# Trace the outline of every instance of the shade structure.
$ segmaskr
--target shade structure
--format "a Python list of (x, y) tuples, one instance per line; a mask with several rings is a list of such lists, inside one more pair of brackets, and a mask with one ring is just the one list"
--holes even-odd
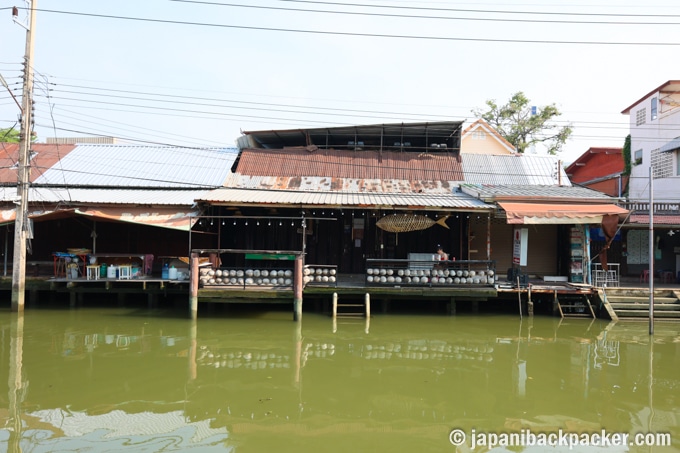
[(628, 211), (613, 204), (565, 204), (543, 203), (527, 203), (499, 202), (500, 207), (505, 211), (508, 224), (601, 224), (604, 215), (626, 215)]

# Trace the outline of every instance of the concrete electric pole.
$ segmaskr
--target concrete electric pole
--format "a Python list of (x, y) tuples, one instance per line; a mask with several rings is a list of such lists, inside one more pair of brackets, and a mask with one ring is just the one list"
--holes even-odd
[(15, 226), (11, 306), (12, 311), (23, 312), (25, 292), (26, 256), (26, 244), (28, 229), (28, 213), (30, 174), (30, 153), (32, 133), (32, 112), (33, 74), (33, 41), (35, 30), (35, 12), (37, 0), (32, 0), (29, 12), (29, 23), (26, 29), (26, 45), (24, 67), (24, 73), (20, 135), (18, 171), (18, 204), (16, 209)]

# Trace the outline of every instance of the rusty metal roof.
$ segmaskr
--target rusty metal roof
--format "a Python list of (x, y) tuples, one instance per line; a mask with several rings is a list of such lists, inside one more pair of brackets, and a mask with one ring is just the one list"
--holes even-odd
[[(30, 149), (32, 156), (30, 163), (32, 168), (31, 175), (31, 183), (37, 179), (48, 169), (61, 159), (68, 155), (75, 147), (75, 145), (42, 144), (32, 143)], [(0, 183), (16, 184), (18, 180), (17, 172), (19, 155), (19, 144), (15, 143), (0, 143)]]
[(371, 179), (388, 180), (393, 179), (414, 181), (421, 180), (436, 180), (463, 181), (463, 174), (458, 154), (445, 152), (416, 152), (325, 150), (318, 149), (311, 152), (303, 147), (271, 150), (247, 149), (242, 151), (237, 166), (237, 173), (250, 176), (302, 177), (309, 176), (321, 176), (331, 178)]
[(370, 208), (433, 209), (460, 210), (491, 210), (495, 207), (460, 192), (437, 193), (395, 193), (373, 192), (315, 191), (272, 190), (258, 190), (234, 188), (223, 188), (207, 192), (198, 201), (205, 202), (216, 205), (244, 205), (300, 207), (315, 206)]

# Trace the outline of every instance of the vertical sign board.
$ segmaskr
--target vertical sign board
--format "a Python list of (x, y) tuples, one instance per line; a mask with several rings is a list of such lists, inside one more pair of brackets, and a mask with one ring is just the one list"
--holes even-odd
[(513, 231), (513, 265), (527, 266), (528, 235), (528, 228), (515, 228)]

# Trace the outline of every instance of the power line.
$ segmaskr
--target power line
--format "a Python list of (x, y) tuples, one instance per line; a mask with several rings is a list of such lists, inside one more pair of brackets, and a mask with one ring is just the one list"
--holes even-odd
[(183, 25), (233, 29), (293, 33), (340, 36), (400, 39), (411, 39), (437, 41), (476, 42), (539, 44), (547, 44), (556, 45), (560, 44), (581, 45), (628, 46), (650, 46), (671, 47), (680, 46), (680, 42), (625, 42), (603, 41), (536, 40), (530, 39), (484, 38), (431, 36), (417, 35), (386, 34), (368, 33), (346, 32), (319, 30), (292, 29), (272, 27), (263, 27), (195, 22), (145, 18), (65, 11), (41, 9), (35, 11), (48, 13), (122, 20), (157, 23), (177, 25)]
[[(175, 2), (230, 7), (246, 8), (281, 11), (317, 13), (358, 16), (415, 19), (442, 20), (471, 21), (526, 23), (532, 23), (592, 25), (650, 25), (654, 26), (665, 25), (680, 25), (678, 22), (647, 22), (613, 21), (561, 20), (531, 19), (517, 19), (482, 17), (465, 17), (433, 16), (412, 14), (395, 14), (311, 9), (278, 7), (255, 5), (249, 5), (192, 0), (169, 0)], [(549, 13), (482, 10), (452, 9), (443, 9), (412, 7), (405, 7), (381, 5), (364, 5), (345, 3), (313, 2), (303, 2), (335, 6), (346, 6), (372, 8), (395, 8), (409, 10), (431, 10), (451, 12), (509, 14), (557, 14), (561, 16), (571, 16), (573, 13)], [(573, 15), (581, 16), (592, 15), (585, 13), (581, 14), (575, 13)], [(660, 15), (652, 17), (676, 17)], [(629, 15), (634, 17), (640, 17), (637, 15)]]
[[(420, 10), (450, 12), (462, 12), (512, 14), (541, 15), (558, 15), (581, 16), (634, 17), (680, 17), (680, 15), (642, 14), (600, 13), (559, 12), (535, 11), (501, 10), (462, 9), (458, 8), (449, 8), (419, 7), (387, 5), (371, 5), (351, 3), (335, 2), (325, 2), (309, 0), (279, 0), (283, 2), (296, 3), (317, 4), (339, 6), (351, 6), (371, 8), (400, 9), (398, 10)], [(189, 0), (170, 0), (173, 1), (191, 1)]]

